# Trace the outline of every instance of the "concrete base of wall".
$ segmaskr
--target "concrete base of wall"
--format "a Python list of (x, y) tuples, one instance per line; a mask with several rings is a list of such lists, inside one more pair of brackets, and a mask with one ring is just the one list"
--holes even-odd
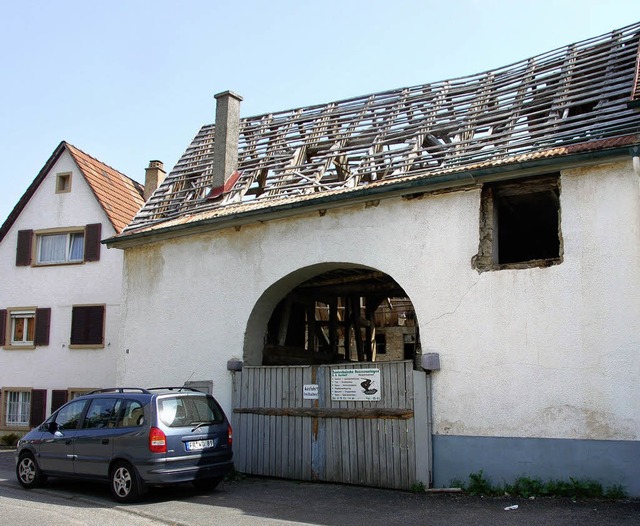
[(614, 485), (623, 485), (629, 496), (640, 497), (640, 479), (638, 475), (638, 460), (640, 456), (640, 441), (577, 440), (533, 438), (506, 438), (433, 435), (433, 459), (434, 487), (448, 487), (453, 479), (468, 481), (469, 474), (481, 471), (494, 484), (511, 483), (519, 476), (549, 480), (590, 479), (599, 481), (605, 489)]

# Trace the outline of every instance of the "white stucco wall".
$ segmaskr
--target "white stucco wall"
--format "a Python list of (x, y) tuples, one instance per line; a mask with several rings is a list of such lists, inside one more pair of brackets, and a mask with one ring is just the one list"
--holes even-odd
[(226, 369), (226, 360), (243, 357), (245, 344), (256, 346), (247, 324), (261, 318), (253, 309), (266, 290), (273, 304), (297, 283), (285, 278), (307, 267), (329, 263), (366, 265), (389, 274), (403, 287), (413, 302), (419, 322), (423, 352), (440, 352), (442, 368), (433, 377), (434, 432), (438, 434), (489, 436), (612, 439), (637, 440), (640, 436), (639, 377), (640, 303), (640, 207), (638, 179), (629, 159), (597, 168), (568, 170), (561, 177), (561, 207), (564, 262), (552, 267), (477, 273), (470, 261), (478, 251), (480, 191), (476, 189), (407, 200), (395, 197), (371, 207), (360, 205), (251, 226), (209, 233), (128, 249), (125, 258), (126, 313), (118, 362), (118, 384), (181, 384), (187, 380), (213, 380), (214, 392), (228, 412), (231, 406), (231, 374)]
[[(34, 350), (0, 350), (0, 387), (29, 387), (48, 390), (47, 408), (51, 401), (51, 389), (62, 389), (112, 386), (115, 382), (116, 354), (120, 324), (120, 307), (122, 299), (121, 281), (123, 253), (118, 250), (109, 250), (102, 246), (100, 261), (75, 265), (36, 267), (17, 267), (15, 263), (18, 231), (25, 229), (41, 229), (79, 227), (92, 223), (102, 223), (102, 238), (116, 234), (110, 222), (68, 152), (64, 152), (42, 182), (0, 245), (0, 308), (32, 306), (51, 309), (50, 342), (48, 346), (39, 346)], [(105, 345), (104, 349), (69, 349), (72, 306), (85, 304), (106, 304)], [(55, 193), (56, 173), (72, 172), (72, 187), (69, 193)]]

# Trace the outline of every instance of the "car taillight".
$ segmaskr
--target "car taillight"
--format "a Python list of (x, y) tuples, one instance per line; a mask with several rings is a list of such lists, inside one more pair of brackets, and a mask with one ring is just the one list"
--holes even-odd
[(230, 424), (228, 424), (228, 445), (231, 446), (232, 446), (232, 434), (233, 436), (232, 428)]
[(166, 453), (167, 447), (166, 436), (163, 431), (156, 427), (151, 427), (149, 434), (149, 450), (154, 453)]

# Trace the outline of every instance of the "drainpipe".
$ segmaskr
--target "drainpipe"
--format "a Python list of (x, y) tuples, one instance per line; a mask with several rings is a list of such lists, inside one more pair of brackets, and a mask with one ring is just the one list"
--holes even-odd
[(240, 121), (240, 102), (244, 99), (239, 95), (230, 91), (226, 91), (213, 96), (216, 100), (216, 112), (212, 183), (212, 188), (224, 188), (225, 184), (236, 171), (238, 163), (238, 145)]
[(429, 483), (428, 487), (433, 489), (434, 481), (434, 469), (433, 446), (433, 384), (432, 386), (433, 378), (432, 373), (440, 370), (440, 360), (439, 353), (431, 352), (421, 355), (421, 366), (425, 373), (427, 405), (427, 453), (428, 461)]

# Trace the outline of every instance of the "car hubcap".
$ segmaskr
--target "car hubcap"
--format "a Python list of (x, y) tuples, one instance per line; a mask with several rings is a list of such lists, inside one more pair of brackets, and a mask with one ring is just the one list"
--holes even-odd
[(20, 465), (19, 470), (20, 477), (23, 482), (28, 484), (34, 481), (35, 475), (35, 464), (30, 458), (26, 458), (21, 461)]
[(113, 484), (114, 490), (117, 495), (121, 497), (127, 496), (130, 491), (131, 487), (131, 478), (130, 474), (126, 468), (118, 468), (114, 474), (113, 479)]

